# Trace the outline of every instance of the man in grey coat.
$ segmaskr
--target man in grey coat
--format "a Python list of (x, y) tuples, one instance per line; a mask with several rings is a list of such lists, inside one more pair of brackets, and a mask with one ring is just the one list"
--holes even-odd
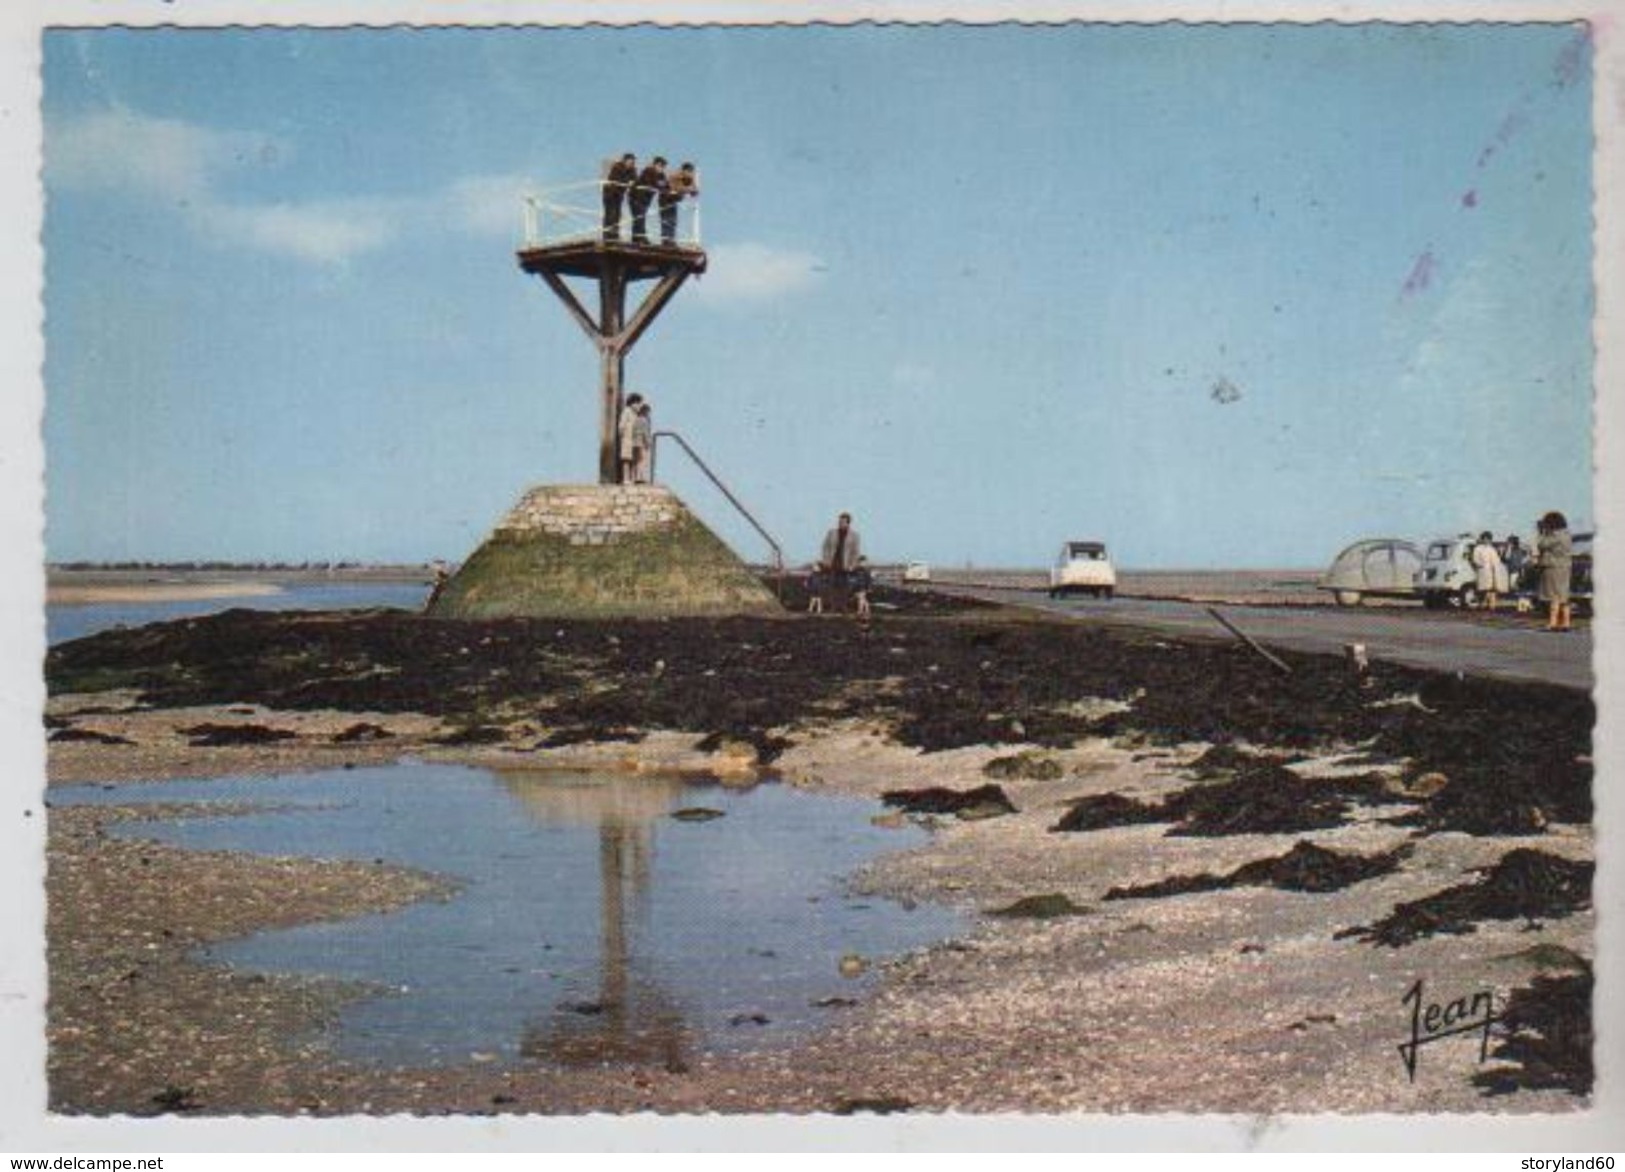
[(845, 600), (850, 592), (852, 578), (862, 556), (861, 544), (858, 532), (851, 527), (851, 514), (843, 512), (838, 519), (837, 526), (826, 533), (821, 550), (819, 567), (834, 596), (835, 609), (844, 609)]

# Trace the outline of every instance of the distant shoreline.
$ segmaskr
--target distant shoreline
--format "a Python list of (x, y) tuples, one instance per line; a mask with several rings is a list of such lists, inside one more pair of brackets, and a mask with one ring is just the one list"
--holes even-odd
[[(415, 565), (377, 565), (334, 568), (234, 568), (194, 569), (157, 566), (142, 568), (49, 568), (46, 602), (51, 605), (82, 605), (202, 600), (238, 596), (262, 597), (279, 594), (294, 586), (397, 583), (429, 584), (434, 578), (431, 569)], [(1328, 596), (1316, 588), (1317, 572), (1310, 570), (1208, 570), (1120, 570), (1119, 593), (1124, 596), (1265, 605), (1324, 605)], [(932, 567), (932, 581), (944, 586), (969, 586), (1000, 590), (1041, 590), (1048, 585), (1048, 570), (1041, 568), (964, 568)], [(877, 578), (886, 582), (900, 577), (901, 567), (876, 565)]]
[(363, 566), (334, 569), (217, 569), (201, 570), (156, 568), (140, 569), (48, 569), (46, 599), (48, 605), (82, 605), (206, 600), (227, 597), (262, 597), (282, 594), (291, 586), (319, 584), (401, 583), (429, 583), (433, 574), (420, 566)]
[(49, 584), (47, 590), (47, 605), (81, 605), (205, 600), (226, 597), (247, 596), (260, 597), (284, 593), (282, 587), (273, 583), (257, 581), (202, 583), (171, 582), (118, 584)]

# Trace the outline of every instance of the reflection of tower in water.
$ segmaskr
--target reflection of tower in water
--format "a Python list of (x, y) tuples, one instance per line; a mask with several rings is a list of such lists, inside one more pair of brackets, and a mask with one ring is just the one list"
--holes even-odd
[(654, 821), (667, 815), (680, 801), (685, 784), (678, 779), (637, 777), (610, 780), (555, 773), (504, 772), (503, 783), (534, 817), (545, 823), (596, 826), (598, 831), (600, 971), (598, 1001), (557, 1007), (547, 1018), (527, 1025), (519, 1048), (523, 1056), (571, 1066), (618, 1062), (680, 1066), (688, 1034), (677, 1008), (645, 973), (636, 972), (634, 926), (648, 896)]

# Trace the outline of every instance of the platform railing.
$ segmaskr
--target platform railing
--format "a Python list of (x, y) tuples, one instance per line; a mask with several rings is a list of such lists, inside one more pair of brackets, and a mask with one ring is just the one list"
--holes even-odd
[[(628, 203), (624, 200), (617, 232), (613, 237), (606, 236), (603, 220), (602, 195), (607, 184), (606, 180), (594, 180), (527, 193), (523, 198), (523, 231), (522, 248), (528, 249), (594, 242), (606, 239), (632, 242), (632, 214)], [(677, 229), (672, 243), (679, 248), (701, 248), (700, 200), (690, 196), (677, 204)], [(659, 246), (662, 242), (658, 196), (652, 197), (645, 219), (649, 246)]]
[(778, 542), (701, 458), (681, 435), (675, 431), (661, 430), (653, 433), (650, 455), (650, 480), (654, 480), (660, 439), (670, 439), (675, 441), (701, 471), (766, 542), (772, 552), (776, 595), (783, 601), (784, 558), (782, 548)]

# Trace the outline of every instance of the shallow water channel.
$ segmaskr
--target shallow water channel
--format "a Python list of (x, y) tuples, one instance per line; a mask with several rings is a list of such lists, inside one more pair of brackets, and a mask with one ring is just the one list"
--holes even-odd
[(236, 608), (277, 611), (288, 610), (330, 610), (390, 607), (416, 611), (421, 608), (429, 590), (424, 584), (408, 582), (295, 583), (272, 595), (222, 595), (218, 597), (118, 603), (57, 604), (46, 607), (47, 641), (50, 646), (118, 627), (136, 627), (152, 623), (209, 615)]
[[(502, 771), (409, 762), (386, 767), (119, 787), (75, 786), (52, 792), (53, 804), (232, 801), (277, 806), (265, 812), (128, 825), (119, 832), (190, 848), (389, 862), (447, 875), (461, 884), (455, 896), (383, 914), (267, 932), (201, 950), (200, 959), (256, 971), (323, 975), (373, 984), (381, 993), (346, 1005), (329, 1043), (343, 1057), (388, 1064), (537, 1060), (556, 1064), (680, 1063), (699, 1053), (766, 1045), (827, 1020), (866, 993), (874, 976), (842, 976), (842, 957), (882, 958), (946, 938), (964, 926), (962, 918), (937, 906), (910, 907), (849, 892), (844, 880), (870, 858), (922, 842), (924, 830), (873, 827), (874, 801), (810, 794), (775, 783), (740, 789), (679, 778)], [(691, 822), (671, 815), (695, 807), (723, 815)]]

